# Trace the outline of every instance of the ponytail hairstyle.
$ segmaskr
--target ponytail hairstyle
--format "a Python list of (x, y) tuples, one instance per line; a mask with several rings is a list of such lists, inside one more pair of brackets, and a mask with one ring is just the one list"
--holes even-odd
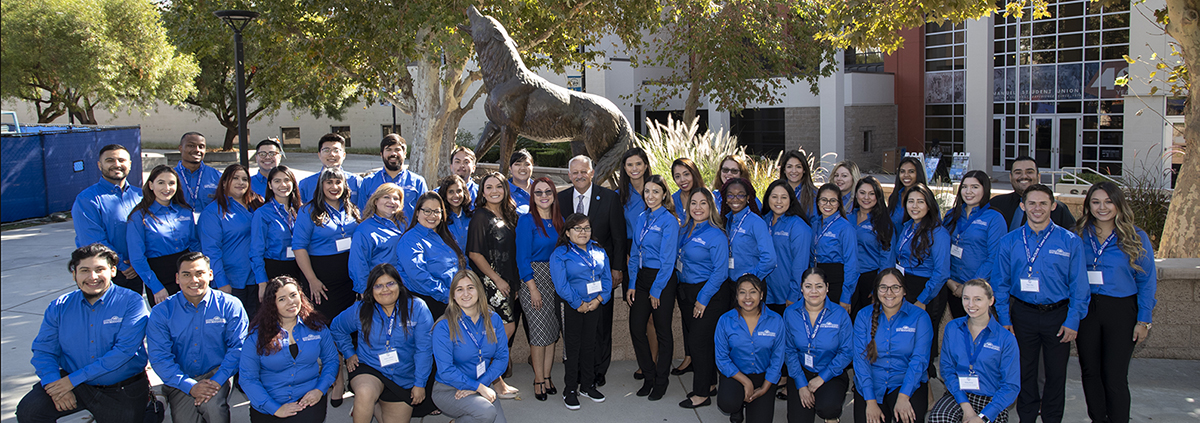
[(870, 209), (868, 213), (876, 238), (884, 251), (890, 251), (892, 247), (891, 242), (895, 229), (894, 225), (888, 214), (882, 187), (878, 180), (872, 176), (866, 176), (856, 183), (855, 191), (854, 206), (857, 209), (862, 207), (857, 197), (857, 193), (865, 184), (874, 192), (876, 200), (875, 206)]
[(564, 219), (563, 225), (558, 237), (555, 247), (567, 245), (574, 245), (569, 236), (570, 230), (585, 222), (589, 222), (589, 218), (586, 214), (580, 213), (573, 213)]
[(749, 283), (757, 290), (761, 293), (761, 295), (758, 306), (758, 312), (761, 314), (765, 306), (765, 301), (767, 297), (767, 290), (768, 288), (765, 282), (752, 273), (747, 273), (739, 277), (734, 287), (735, 296), (739, 286), (745, 283)]
[(371, 345), (370, 336), (377, 301), (374, 288), (376, 282), (383, 276), (391, 277), (396, 283), (399, 294), (394, 307), (394, 315), (400, 318), (399, 322), (405, 333), (409, 333), (409, 324), (411, 320), (409, 305), (412, 296), (405, 286), (398, 271), (392, 264), (382, 263), (375, 266), (368, 275), (368, 284), (365, 291), (361, 293), (361, 300), (359, 309), (360, 335), (367, 345)]
[[(921, 195), (924, 199), (928, 208), (926, 215), (914, 229), (914, 235), (912, 243), (912, 255), (919, 265), (930, 254), (930, 250), (933, 246), (933, 232), (942, 225), (939, 208), (935, 196), (929, 188), (924, 183), (918, 183), (904, 193), (904, 204), (914, 195)], [(911, 220), (905, 209), (905, 221)]]
[(679, 217), (675, 215), (675, 210), (672, 197), (669, 192), (663, 177), (659, 175), (649, 175), (644, 177), (643, 192), (643, 197), (645, 190), (645, 184), (653, 184), (658, 186), (663, 192), (663, 198), (660, 205), (661, 207), (665, 208), (668, 213), (676, 217), (677, 223)]
[(788, 206), (782, 215), (789, 216), (795, 216), (805, 218), (805, 217), (798, 201), (788, 185), (786, 179), (777, 179), (769, 184), (763, 195), (762, 202), (764, 206), (760, 213), (765, 219), (769, 219), (774, 213), (769, 204), (771, 194), (777, 189), (783, 189), (789, 201)]
[[(699, 190), (705, 190), (706, 186), (703, 176), (694, 162), (690, 158), (682, 157), (673, 161), (671, 169), (672, 177), (678, 168), (682, 168), (688, 172), (692, 178), (691, 189), (687, 192), (681, 192), (680, 200), (684, 202), (684, 198), (690, 198), (692, 192)], [(678, 180), (675, 180), (676, 185), (678, 186)]]
[[(962, 185), (961, 182), (953, 208), (949, 211), (944, 219), (944, 225), (949, 232), (954, 233), (959, 217), (966, 217), (965, 209), (966, 205), (962, 195)], [(977, 207), (984, 207), (989, 204), (991, 196), (991, 183), (989, 175), (985, 172), (981, 170), (972, 170), (967, 172), (963, 177), (963, 182), (968, 178), (975, 179), (981, 185), (982, 189), (980, 201)], [(1085, 209), (1087, 203), (1085, 201)]]
[(795, 194), (800, 203), (800, 207), (802, 212), (802, 216), (808, 216), (811, 212), (810, 208), (814, 207), (817, 196), (817, 188), (814, 184), (809, 160), (805, 153), (801, 150), (791, 150), (784, 153), (779, 160), (779, 179), (787, 180), (786, 170), (787, 162), (791, 159), (797, 159), (803, 171), (798, 189), (798, 194)]
[[(837, 215), (838, 215), (844, 218), (846, 212), (844, 209), (844, 205), (842, 201), (842, 195), (840, 190), (836, 185), (831, 182), (822, 185), (818, 190), (814, 201), (819, 201), (820, 195), (822, 192), (829, 191), (835, 194), (835, 198), (837, 199)], [(821, 215), (819, 203), (817, 206), (817, 214), (819, 219), (824, 219)]]
[(894, 268), (887, 268), (879, 272), (874, 283), (874, 288), (871, 293), (872, 299), (872, 307), (870, 340), (866, 348), (865, 354), (868, 362), (873, 363), (877, 360), (878, 354), (875, 340), (880, 317), (882, 313), (882, 305), (879, 299), (879, 286), (884, 278), (890, 276), (898, 282), (901, 288), (901, 297), (905, 296), (903, 281), (903, 274), (898, 270)]
[[(994, 300), (994, 291), (988, 280), (981, 278), (975, 278), (962, 283), (963, 287), (971, 286), (978, 287), (984, 290), (986, 297), (991, 300)], [(998, 315), (994, 303), (989, 309), (989, 313), (992, 318), (998, 320)]]
[(1081, 237), (1089, 231), (1095, 235), (1095, 217), (1092, 213), (1090, 207), (1091, 201), (1095, 192), (1101, 190), (1107, 193), (1116, 211), (1114, 232), (1116, 232), (1119, 248), (1128, 256), (1130, 265), (1135, 271), (1142, 272), (1146, 271), (1135, 262), (1147, 253), (1137, 233), (1138, 228), (1134, 224), (1133, 212), (1121, 189), (1115, 184), (1109, 181), (1105, 181), (1094, 185), (1089, 189), (1085, 197), (1082, 215), (1077, 222), (1075, 230)]

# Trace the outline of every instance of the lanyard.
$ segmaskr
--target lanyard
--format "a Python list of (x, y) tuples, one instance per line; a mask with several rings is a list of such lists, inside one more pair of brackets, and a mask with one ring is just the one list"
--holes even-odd
[[(382, 315), (387, 322), (386, 328), (385, 347), (386, 348), (390, 349), (390, 342), (392, 338), (392, 331), (395, 324), (395, 316), (387, 316), (382, 307), (382, 306), (377, 303), (376, 305), (377, 309)], [(397, 310), (393, 307), (393, 314), (395, 314)]]
[(738, 231), (742, 229), (742, 225), (747, 217), (750, 213), (747, 205), (747, 209), (743, 210), (743, 215), (736, 226), (736, 228), (730, 228), (732, 229), (729, 234), (729, 252), (732, 256), (734, 250), (733, 249), (734, 240), (738, 232)]
[(1097, 245), (1095, 234), (1093, 233), (1088, 237), (1095, 256), (1092, 266), (1093, 268), (1097, 268), (1100, 257), (1112, 241), (1116, 239), (1116, 232), (1114, 229), (1102, 244)]
[(586, 255), (579, 252), (579, 248), (573, 244), (571, 250), (582, 259), (584, 260), (586, 266), (591, 270), (592, 276), (588, 281), (596, 280), (596, 270), (600, 265), (592, 258), (590, 250), (590, 244), (588, 244), (585, 251)]
[(638, 245), (644, 247), (644, 239), (648, 233), (655, 217), (655, 210), (647, 210), (645, 213), (647, 214), (646, 218), (644, 222), (643, 226), (638, 238)]
[(285, 206), (276, 201), (272, 201), (273, 207), (276, 212), (283, 218), (286, 223), (289, 233), (294, 227), (294, 219), (288, 211)]
[[(830, 228), (837, 219), (834, 215), (829, 217), (829, 222), (824, 224), (821, 230), (814, 232), (814, 237), (812, 241), (812, 247), (810, 250), (811, 261), (815, 263), (818, 253), (819, 240)], [(824, 221), (825, 217), (821, 217), (820, 221)]]
[[(479, 340), (475, 336), (473, 332), (466, 324), (464, 320), (470, 318), (465, 316), (461, 316), (459, 321), (460, 327), (464, 330), (464, 334), (474, 343), (477, 348), (479, 360), (480, 364), (483, 362), (482, 347)], [(482, 315), (480, 318), (484, 318)]]
[(910, 244), (911, 244), (912, 239), (915, 235), (916, 227), (917, 226), (916, 221), (910, 221), (911, 225), (907, 230), (905, 230), (902, 236), (898, 251), (904, 251), (904, 246)]
[(187, 175), (189, 171), (180, 163), (175, 167), (184, 188), (190, 205), (196, 208), (199, 198), (199, 190), (201, 185), (202, 173), (203, 168), (197, 169), (197, 177), (193, 188), (189, 182)]
[[(818, 316), (815, 322), (809, 322), (807, 309), (803, 319), (805, 332), (807, 340), (807, 346), (810, 354), (812, 351), (813, 343), (820, 328), (821, 323), (828, 314), (828, 307), (824, 307)], [(810, 324), (812, 328), (810, 332)]]
[[(331, 209), (326, 202), (326, 212), (329, 217), (330, 222), (336, 225), (341, 235), (340, 239), (341, 238), (346, 238), (344, 227), (345, 223), (345, 215), (341, 207), (344, 207), (340, 205), (338, 209)], [(337, 215), (337, 218), (334, 217), (335, 211)]]
[(1033, 265), (1038, 257), (1043, 246), (1054, 228), (1053, 223), (1047, 227), (1044, 235), (1043, 235), (1036, 248), (1031, 254), (1029, 250), (1028, 237), (1029, 232), (1032, 232), (1032, 229), (1022, 232), (1024, 247), (1027, 258), (1028, 272), (1031, 277), (1033, 273)]
[(976, 362), (984, 344), (983, 340), (985, 331), (989, 331), (986, 326), (980, 333), (979, 339), (972, 339), (972, 338), (969, 328), (969, 323), (964, 322), (963, 329), (965, 337), (969, 347), (967, 348), (969, 369), (970, 375), (975, 375), (974, 366)]

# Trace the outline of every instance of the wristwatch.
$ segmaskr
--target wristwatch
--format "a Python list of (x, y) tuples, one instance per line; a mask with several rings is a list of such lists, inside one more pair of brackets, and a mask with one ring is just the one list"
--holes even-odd
[(979, 413), (978, 416), (980, 419), (986, 423), (990, 423), (990, 419), (983, 413)]
[(1149, 331), (1152, 327), (1152, 323), (1144, 322), (1137, 322), (1138, 324), (1143, 326)]

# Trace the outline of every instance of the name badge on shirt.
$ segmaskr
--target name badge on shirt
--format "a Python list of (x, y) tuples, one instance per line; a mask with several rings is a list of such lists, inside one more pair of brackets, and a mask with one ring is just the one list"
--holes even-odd
[(979, 378), (976, 376), (959, 376), (959, 388), (965, 390), (980, 390)]
[(676, 263), (675, 264), (675, 268), (678, 272), (682, 272), (683, 270), (683, 264), (681, 259), (677, 259)]
[(597, 280), (587, 283), (586, 288), (588, 295), (596, 294), (602, 291), (602, 284), (600, 280)]
[(1021, 292), (1039, 292), (1039, 279), (1035, 278), (1021, 278), (1020, 280)]
[(813, 355), (809, 354), (810, 353), (805, 353), (804, 356), (804, 366), (808, 367), (815, 368), (814, 359)]
[(291, 247), (287, 247), (285, 254), (286, 259), (287, 258), (295, 258), (295, 255), (293, 250)]
[(399, 363), (398, 353), (394, 350), (389, 351), (381, 354), (379, 356), (380, 363), (382, 367), (386, 367), (395, 364)]
[(482, 361), (477, 365), (476, 370), (477, 378), (478, 378), (482, 377), (485, 372), (486, 374), (486, 364)]
[(896, 263), (895, 268), (903, 275), (907, 274), (906, 273), (906, 269), (902, 266)]
[(1104, 284), (1102, 272), (1098, 271), (1087, 271), (1088, 281), (1090, 285), (1102, 285)]
[(337, 251), (341, 252), (342, 251), (346, 251), (350, 249), (351, 245), (351, 238), (339, 238), (336, 242)]
[(730, 257), (728, 261), (728, 269), (734, 269), (734, 258), (732, 257)]
[(962, 257), (963, 252), (963, 248), (962, 248), (956, 244), (953, 244), (950, 249), (950, 253), (953, 257), (961, 259)]

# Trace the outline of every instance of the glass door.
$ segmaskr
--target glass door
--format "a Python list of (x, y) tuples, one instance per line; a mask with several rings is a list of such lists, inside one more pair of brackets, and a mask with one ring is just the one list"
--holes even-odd
[(1078, 167), (1082, 148), (1081, 144), (1082, 138), (1081, 130), (1082, 118), (1078, 116), (1054, 116), (1035, 118), (1033, 124), (1033, 156), (1040, 169), (1057, 170), (1067, 167)]

